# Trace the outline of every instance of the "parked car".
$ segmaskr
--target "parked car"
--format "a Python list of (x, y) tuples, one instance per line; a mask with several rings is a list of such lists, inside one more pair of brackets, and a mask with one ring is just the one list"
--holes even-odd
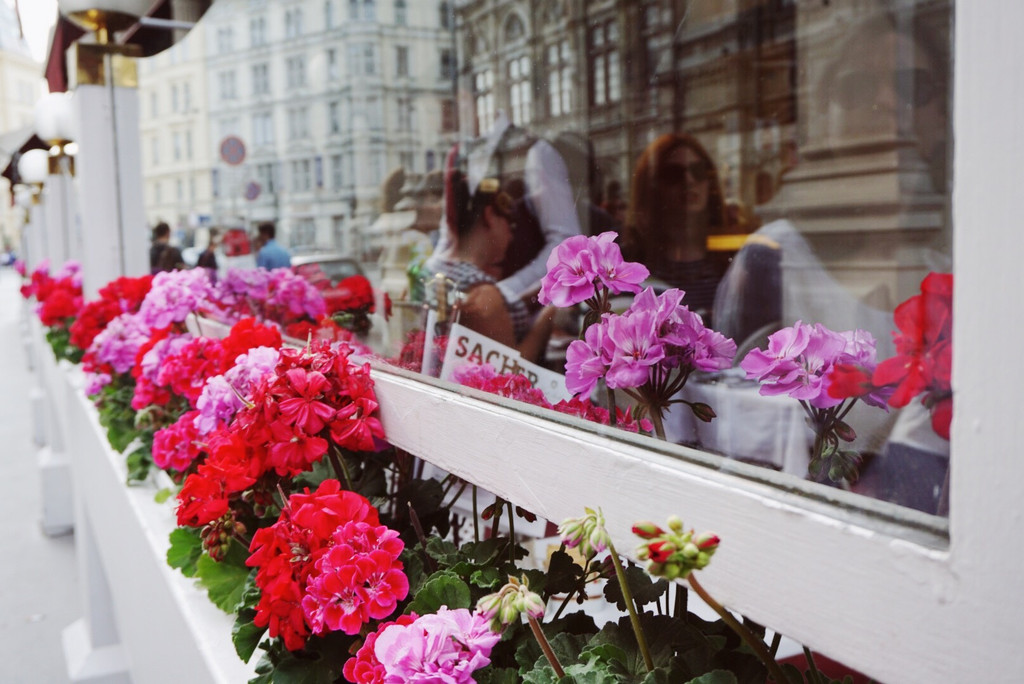
[(372, 287), (358, 262), (351, 258), (338, 254), (310, 254), (292, 256), (292, 271), (304, 278), (320, 291), (324, 297), (328, 314), (343, 311), (351, 311), (362, 309), (372, 313), (374, 300)]

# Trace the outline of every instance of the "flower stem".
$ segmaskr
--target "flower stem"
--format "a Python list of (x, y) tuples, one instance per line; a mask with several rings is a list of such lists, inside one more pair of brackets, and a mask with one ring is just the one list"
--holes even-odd
[(614, 393), (613, 389), (606, 386), (606, 390), (608, 399), (609, 415), (609, 422), (610, 426), (615, 427), (617, 424), (617, 411)]
[(561, 666), (538, 622), (534, 617), (528, 615), (528, 620), (532, 631), (545, 656), (559, 680), (565, 676), (564, 671)]
[(612, 544), (608, 542), (608, 548), (616, 573), (634, 632), (648, 672), (655, 668), (639, 618), (621, 561)]
[(344, 463), (344, 458), (339, 456), (335, 448), (333, 447), (328, 450), (328, 455), (336, 475), (337, 476), (342, 476), (349, 491), (355, 491), (350, 475), (347, 468)]
[(656, 436), (661, 440), (666, 441), (666, 436), (663, 423), (662, 410), (655, 406), (651, 406), (649, 412), (649, 416), (654, 426)]
[(479, 515), (478, 510), (478, 489), (476, 485), (473, 485), (472, 490), (472, 504), (473, 516), (474, 536), (474, 540), (476, 543), (480, 543)]
[(803, 646), (803, 652), (809, 669), (811, 681), (815, 684), (824, 684), (823, 680), (814, 660), (813, 654), (808, 647)]
[(516, 541), (515, 543), (514, 512), (512, 502), (507, 502), (507, 506), (509, 521), (509, 547), (510, 561), (514, 566), (515, 562), (515, 549)]
[(767, 667), (771, 677), (777, 684), (786, 684), (788, 680), (777, 663), (768, 651), (763, 641), (759, 639), (729, 613), (724, 607), (711, 597), (696, 579), (695, 575), (691, 572), (688, 577), (690, 585), (702, 600), (710, 606), (733, 631), (737, 633), (758, 656)]

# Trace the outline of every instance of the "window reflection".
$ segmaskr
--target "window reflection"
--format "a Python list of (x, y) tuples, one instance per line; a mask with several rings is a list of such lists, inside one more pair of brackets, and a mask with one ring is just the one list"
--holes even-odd
[[(500, 11), (475, 3), (456, 4), (459, 102), (472, 102), (459, 126), (462, 194), (472, 198), (481, 179), (496, 179), (512, 207), (501, 214), (513, 233), (488, 238), (489, 254), (459, 259), (460, 249), (478, 243), (445, 220), (411, 251), (408, 287), (391, 294), (414, 314), (391, 326), (392, 351), (411, 329), (422, 330), (424, 310), (440, 309), (447, 326), (476, 288), (461, 273), (469, 262), (502, 294), (511, 335), (469, 313), (461, 322), (515, 347), (530, 329), (522, 320), (521, 307), (546, 315), (534, 298), (542, 272), (529, 267), (567, 236), (615, 231), (626, 258), (646, 265), (657, 292), (674, 286), (687, 292), (682, 302), (738, 344), (736, 364), (752, 349), (764, 348), (770, 335), (801, 320), (837, 331), (866, 330), (876, 339), (878, 360), (893, 356), (893, 309), (916, 293), (925, 274), (951, 271), (949, 201), (950, 2), (800, 3), (768, 0), (740, 4), (649, 2), (542, 3), (533, 18), (525, 2)], [(851, 445), (862, 457), (857, 481), (807, 473), (812, 434), (799, 404), (788, 396), (764, 397), (739, 368), (694, 379), (683, 392), (688, 399), (713, 405), (718, 417), (708, 424), (674, 409), (666, 424), (671, 440), (934, 513), (942, 513), (947, 492), (948, 443), (935, 435), (920, 404), (889, 412), (858, 404), (845, 419), (858, 433)], [(540, 364), (564, 372), (565, 346), (586, 324), (578, 313), (561, 311)]]
[[(547, 372), (564, 373), (567, 348), (591, 322), (580, 307), (547, 312), (536, 297), (552, 249), (567, 238), (612, 232), (626, 259), (646, 266), (654, 290), (684, 289), (683, 303), (738, 346), (733, 369), (690, 377), (680, 398), (714, 407), (714, 421), (698, 421), (685, 406), (673, 406), (664, 426), (670, 441), (935, 513), (943, 511), (949, 443), (936, 435), (919, 400), (887, 411), (858, 404), (845, 419), (858, 435), (847, 446), (862, 455), (858, 480), (839, 481), (806, 472), (814, 434), (799, 403), (790, 396), (765, 397), (739, 366), (745, 355), (797, 321), (841, 331), (863, 330), (874, 336), (879, 360), (896, 355), (894, 309), (916, 293), (928, 272), (951, 272), (950, 176), (951, 0), (744, 0), (729, 3), (650, 0), (459, 2), (295, 2), (264, 17), (231, 12), (226, 0), (208, 39), (219, 76), (210, 112), (219, 136), (238, 135), (248, 143), (250, 169), (213, 168), (214, 215), (243, 213), (233, 189), (251, 176), (263, 192), (243, 208), (252, 221), (275, 217), (292, 244), (326, 244), (365, 260), (379, 254), (377, 282), (392, 302), (393, 318), (379, 321), (369, 339), (381, 357), (415, 370), (441, 374), (447, 337), (456, 323), (503, 344)], [(621, 294), (610, 305), (624, 312), (632, 298)], [(164, 144), (152, 131), (151, 156)], [(608, 399), (600, 392), (591, 398), (599, 409)], [(325, 26), (309, 24), (322, 10)]]

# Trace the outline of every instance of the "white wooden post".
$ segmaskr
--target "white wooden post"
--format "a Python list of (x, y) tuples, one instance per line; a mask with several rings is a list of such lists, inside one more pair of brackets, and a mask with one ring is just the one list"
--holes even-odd
[(147, 250), (148, 231), (145, 223), (138, 118), (139, 113), (136, 64), (121, 46), (77, 43), (68, 52), (75, 86), (73, 106), (79, 127), (79, 151), (76, 157), (76, 184), (80, 222), (72, 227), (73, 242), (79, 229), (82, 243), (83, 287), (86, 299), (94, 298), (101, 287), (119, 276), (141, 276), (148, 271)]

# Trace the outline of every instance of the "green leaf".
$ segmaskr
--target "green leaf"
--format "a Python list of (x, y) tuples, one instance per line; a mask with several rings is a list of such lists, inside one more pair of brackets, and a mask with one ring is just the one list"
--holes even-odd
[(692, 679), (686, 684), (738, 684), (737, 677), (730, 672), (722, 670), (715, 670)]
[(268, 627), (257, 627), (253, 622), (257, 612), (254, 608), (260, 597), (260, 589), (255, 585), (256, 569), (254, 568), (250, 573), (244, 585), (241, 599), (237, 608), (237, 616), (232, 629), (232, 639), (236, 652), (243, 661), (248, 662)]
[[(655, 580), (639, 566), (629, 565), (625, 570), (626, 579), (635, 602), (641, 608), (656, 601), (668, 591), (668, 582), (662, 579)], [(604, 593), (605, 597), (610, 603), (614, 603), (620, 611), (626, 611), (626, 606), (620, 584), (616, 581), (608, 581), (605, 586)]]
[(260, 641), (267, 630), (267, 627), (257, 627), (252, 621), (240, 622), (237, 619), (232, 629), (232, 640), (237, 654), (244, 662), (248, 662), (257, 648)]
[(559, 549), (550, 555), (545, 590), (549, 594), (567, 594), (579, 592), (584, 588), (584, 568), (573, 560), (571, 556), (563, 550)]
[(519, 671), (514, 668), (500, 668), (488, 667), (472, 673), (477, 684), (520, 684)]
[(158, 490), (154, 496), (154, 500), (157, 504), (161, 504), (165, 502), (171, 498), (175, 493), (174, 489), (170, 488), (162, 488)]
[(169, 534), (170, 546), (166, 555), (167, 562), (170, 567), (180, 569), (183, 575), (187, 577), (194, 577), (196, 573), (196, 563), (202, 554), (202, 542), (198, 531), (192, 528), (178, 527)]
[(243, 564), (239, 565), (230, 552), (222, 562), (215, 561), (204, 553), (196, 562), (197, 574), (200, 585), (206, 589), (211, 601), (226, 613), (233, 613), (241, 601), (246, 582), (251, 570)]
[(447, 571), (441, 571), (431, 576), (424, 584), (408, 607), (407, 612), (412, 611), (421, 615), (436, 612), (442, 606), (446, 606), (450, 609), (471, 608), (471, 594), (469, 586), (454, 573)]

